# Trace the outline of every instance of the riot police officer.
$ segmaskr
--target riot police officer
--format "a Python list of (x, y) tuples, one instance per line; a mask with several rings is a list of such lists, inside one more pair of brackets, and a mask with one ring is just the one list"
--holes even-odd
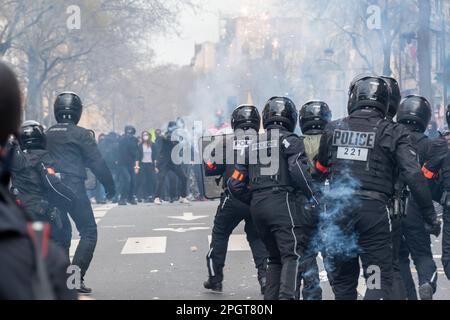
[(420, 167), (415, 158), (415, 152), (409, 139), (409, 133), (406, 128), (385, 119), (388, 110), (391, 91), (389, 86), (383, 79), (376, 77), (365, 77), (358, 80), (351, 86), (348, 105), (349, 117), (329, 123), (322, 139), (316, 168), (328, 174), (331, 181), (331, 192), (340, 195), (341, 200), (333, 203), (335, 213), (331, 221), (344, 236), (357, 244), (355, 250), (343, 252), (334, 256), (334, 269), (330, 281), (337, 300), (357, 300), (357, 289), (360, 266), (360, 257), (366, 280), (381, 279), (368, 283), (365, 299), (389, 299), (391, 295), (392, 281), (392, 244), (389, 215), (387, 210), (388, 202), (394, 193), (395, 167), (399, 168), (404, 178), (423, 213), (425, 221), (433, 229), (433, 233), (438, 234), (440, 229), (430, 193)]
[[(444, 209), (443, 222), (444, 220), (443, 228), (442, 251), (442, 262), (446, 276), (450, 280), (450, 131), (446, 130), (441, 133), (441, 136), (445, 138), (447, 147), (447, 154), (443, 165), (442, 172), (441, 190), (442, 190), (441, 204), (443, 205)], [(450, 129), (450, 105), (447, 106), (446, 117), (447, 124)]]
[(137, 205), (136, 194), (136, 176), (139, 172), (140, 169), (139, 164), (139, 143), (136, 137), (136, 129), (132, 126), (129, 125), (125, 127), (124, 134), (119, 140), (118, 151), (118, 170), (120, 190), (120, 196), (119, 205), (126, 205), (128, 201), (132, 205)]
[(302, 233), (301, 224), (301, 211), (304, 207), (296, 207), (300, 201), (306, 205), (313, 194), (311, 183), (311, 178), (307, 170), (307, 158), (303, 142), (294, 132), (298, 119), (298, 115), (295, 105), (289, 98), (281, 97), (273, 97), (267, 103), (262, 114), (263, 122), (266, 134), (258, 136), (258, 141), (250, 145), (247, 165), (236, 165), (235, 170), (228, 183), (232, 194), (243, 199), (250, 199), (252, 218), (269, 252), (269, 259), (267, 273), (267, 283), (264, 298), (268, 300), (292, 300), (296, 298), (296, 291), (298, 287), (298, 274), (300, 270), (300, 262), (305, 253), (308, 242), (307, 235)]
[[(207, 265), (209, 276), (208, 280), (204, 284), (204, 288), (219, 292), (222, 291), (223, 272), (229, 239), (234, 229), (238, 226), (241, 221), (245, 220), (245, 230), (250, 247), (252, 252), (255, 265), (258, 271), (258, 278), (260, 285), (262, 294), (264, 294), (266, 283), (266, 272), (268, 253), (262, 241), (259, 236), (252, 220), (249, 205), (243, 202), (231, 194), (227, 187), (226, 183), (233, 173), (236, 159), (238, 159), (240, 152), (249, 144), (249, 140), (241, 139), (240, 135), (231, 135), (227, 137), (228, 141), (222, 147), (233, 147), (234, 159), (233, 163), (227, 163), (226, 160), (219, 164), (210, 162), (206, 163), (205, 171), (206, 175), (221, 176), (224, 192), (221, 196), (221, 200), (215, 217), (211, 243), (207, 258)], [(234, 131), (242, 130), (244, 137), (249, 131), (253, 130), (253, 138), (259, 132), (261, 119), (258, 109), (254, 106), (248, 105), (242, 105), (235, 109), (230, 120)], [(224, 150), (223, 155), (226, 155), (226, 150)]]
[[(87, 195), (84, 182), (86, 178), (86, 165), (93, 172), (105, 188), (109, 200), (115, 195), (115, 186), (111, 173), (101, 155), (92, 132), (77, 125), (82, 115), (83, 107), (80, 97), (73, 92), (64, 92), (57, 96), (54, 106), (54, 115), (58, 123), (50, 128), (47, 132), (47, 147), (54, 161), (57, 172), (61, 173), (62, 181), (77, 194), (79, 199), (74, 208), (69, 213), (80, 234), (80, 241), (75, 253), (72, 263), (80, 268), (82, 279), (79, 291), (83, 293), (91, 293), (91, 289), (86, 287), (84, 283), (84, 277), (92, 260), (97, 241), (97, 227), (90, 201)], [(71, 234), (71, 228), (67, 218), (63, 219), (64, 237), (64, 245), (68, 255), (70, 246)]]
[[(9, 183), (11, 163), (13, 154), (7, 145), (7, 141), (10, 135), (18, 135), (21, 116), (21, 93), (15, 74), (4, 64), (0, 61), (0, 195), (0, 274), (0, 300), (77, 299), (76, 291), (68, 289), (66, 271), (69, 263), (61, 250), (44, 236), (39, 237), (41, 228), (47, 229), (40, 223), (34, 224), (32, 219), (14, 203), (7, 189)], [(46, 251), (46, 255), (41, 255), (42, 250)]]
[[(437, 280), (437, 269), (433, 257), (430, 235), (426, 229), (422, 213), (413, 196), (407, 202), (406, 215), (402, 220), (402, 226), (403, 240), (401, 244), (400, 257), (400, 265), (402, 273), (405, 277), (405, 283), (409, 284), (407, 288), (409, 298), (415, 297), (414, 281), (411, 286), (410, 263), (409, 256), (411, 255), (418, 273), (419, 283), (419, 295), (422, 300), (431, 300), (436, 290)], [(418, 160), (423, 167), (423, 171), (426, 177), (431, 180), (435, 177), (440, 170), (442, 162), (446, 155), (447, 151), (445, 140), (437, 139), (430, 139), (424, 134), (430, 122), (432, 114), (431, 106), (427, 99), (420, 96), (410, 95), (403, 100), (398, 111), (397, 118), (398, 122), (402, 124), (408, 129), (411, 141), (417, 152)]]
[[(390, 210), (393, 257), (393, 284), (391, 294), (391, 300), (406, 300), (407, 296), (405, 283), (412, 283), (414, 288), (414, 283), (412, 277), (408, 279), (402, 276), (399, 259), (400, 247), (402, 239), (402, 219), (406, 213), (405, 210), (408, 192), (406, 184), (399, 178), (399, 170), (397, 169), (394, 188), (394, 192), (393, 196), (390, 200)], [(397, 80), (391, 77), (385, 76), (380, 77), (387, 83), (391, 91), (389, 102), (389, 106), (386, 118), (389, 121), (395, 122), (394, 119), (396, 117), (401, 100), (401, 91)]]
[(61, 238), (61, 234), (62, 225), (59, 211), (66, 212), (71, 209), (76, 201), (76, 196), (69, 188), (65, 186), (57, 176), (54, 165), (49, 153), (46, 149), (46, 138), (43, 127), (37, 121), (27, 121), (21, 125), (19, 140), (20, 148), (15, 147), (11, 170), (12, 172), (11, 191), (17, 202), (34, 220), (51, 223), (52, 227), (52, 239), (62, 246)]
[[(313, 179), (313, 183), (317, 186), (314, 188), (318, 191), (323, 183), (322, 175), (316, 170), (315, 165), (320, 145), (320, 141), (325, 128), (332, 118), (332, 113), (328, 104), (322, 101), (308, 101), (300, 110), (300, 116), (299, 120), (300, 128), (303, 134), (303, 138), (306, 154), (308, 158), (308, 170)], [(322, 300), (322, 291), (320, 284), (319, 269), (317, 263), (317, 255), (320, 248), (320, 244), (310, 244), (307, 254), (302, 262), (302, 269), (305, 271), (300, 275), (303, 279), (303, 286), (302, 295), (305, 300)], [(320, 236), (316, 227), (318, 222), (319, 212), (314, 212), (310, 210), (305, 210), (304, 213), (313, 213), (309, 216), (305, 216), (302, 222), (302, 229), (305, 234), (310, 234), (310, 237), (315, 236), (320, 243)]]

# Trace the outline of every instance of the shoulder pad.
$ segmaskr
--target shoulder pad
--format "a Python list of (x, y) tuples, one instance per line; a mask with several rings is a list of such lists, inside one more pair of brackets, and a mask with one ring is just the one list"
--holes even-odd
[(75, 127), (79, 133), (83, 136), (89, 136), (90, 138), (95, 140), (96, 138), (95, 132), (92, 130), (87, 129), (77, 126), (75, 126)]

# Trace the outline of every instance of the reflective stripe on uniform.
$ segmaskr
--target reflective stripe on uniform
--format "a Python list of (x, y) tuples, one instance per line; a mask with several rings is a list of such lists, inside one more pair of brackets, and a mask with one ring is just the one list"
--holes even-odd
[(437, 174), (429, 170), (424, 166), (422, 167), (422, 171), (425, 177), (430, 180), (435, 178)]
[(316, 169), (323, 173), (327, 173), (328, 172), (328, 168), (324, 166), (318, 161), (316, 163)]
[(232, 178), (235, 180), (237, 180), (241, 182), (244, 181), (244, 175), (237, 170), (236, 169), (233, 173)]

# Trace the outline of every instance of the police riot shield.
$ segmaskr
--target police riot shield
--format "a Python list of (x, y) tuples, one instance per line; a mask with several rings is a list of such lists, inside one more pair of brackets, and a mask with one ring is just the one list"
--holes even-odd
[(199, 148), (199, 152), (202, 162), (202, 181), (206, 199), (213, 200), (220, 199), (221, 195), (224, 191), (223, 186), (224, 184), (223, 177), (225, 173), (225, 154), (227, 135), (219, 135), (215, 136), (205, 136), (200, 139)]
[(226, 180), (231, 174), (227, 170), (232, 172), (234, 163), (245, 164), (249, 148), (253, 141), (256, 141), (257, 133), (249, 130), (245, 131), (238, 130), (233, 134), (228, 134), (213, 136), (206, 136), (201, 138), (200, 147), (200, 155), (202, 155), (202, 180), (205, 192), (206, 199), (218, 199), (221, 195), (226, 187)]

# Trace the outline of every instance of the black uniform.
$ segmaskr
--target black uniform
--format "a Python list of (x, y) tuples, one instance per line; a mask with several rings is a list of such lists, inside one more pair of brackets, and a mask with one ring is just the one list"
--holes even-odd
[[(115, 133), (109, 133), (104, 139), (102, 144), (104, 149), (102, 152), (100, 144), (99, 147), (100, 151), (107, 165), (111, 172), (116, 186), (119, 186), (119, 172), (118, 168), (119, 150), (119, 136)], [(118, 194), (114, 198), (113, 202), (118, 202)]]
[(133, 203), (135, 202), (136, 188), (136, 177), (135, 170), (136, 162), (139, 161), (139, 144), (138, 139), (134, 136), (125, 134), (120, 138), (118, 148), (118, 165), (120, 192), (120, 200), (122, 203), (126, 201)]
[[(258, 279), (263, 290), (264, 290), (266, 279), (266, 273), (268, 253), (263, 243), (258, 234), (255, 226), (251, 217), (250, 206), (232, 195), (227, 188), (226, 183), (232, 175), (234, 171), (234, 164), (228, 164), (225, 166), (218, 166), (208, 163), (206, 170), (209, 175), (216, 176), (222, 175), (223, 187), (225, 191), (221, 196), (221, 200), (214, 220), (214, 224), (210, 249), (206, 257), (209, 276), (209, 281), (212, 286), (223, 282), (223, 270), (225, 263), (229, 239), (235, 228), (244, 220), (245, 222), (245, 231), (252, 253), (255, 265), (258, 271)], [(237, 159), (236, 153), (242, 151), (234, 149), (235, 159)], [(228, 139), (236, 139), (233, 135)], [(231, 146), (236, 144), (227, 144)]]
[[(352, 112), (349, 117), (332, 123), (327, 127), (326, 134), (322, 137), (317, 166), (321, 171), (330, 173), (331, 188), (336, 190), (337, 194), (342, 193), (341, 202), (328, 205), (338, 212), (333, 221), (348, 238), (353, 238), (357, 244), (357, 250), (348, 254), (337, 254), (334, 258), (334, 271), (330, 281), (337, 299), (351, 300), (357, 298), (357, 289), (359, 273), (359, 257), (361, 258), (366, 279), (378, 269), (381, 273), (381, 285), (369, 286), (365, 299), (389, 299), (392, 286), (392, 247), (391, 230), (388, 203), (394, 192), (395, 168), (399, 168), (426, 218), (426, 222), (432, 225), (435, 221), (435, 214), (432, 199), (419, 165), (415, 159), (416, 155), (409, 139), (409, 133), (404, 126), (384, 120), (384, 113), (369, 107)], [(369, 78), (370, 86), (373, 81)]]
[(447, 147), (447, 154), (442, 167), (441, 178), (441, 189), (443, 193), (441, 199), (441, 203), (444, 207), (443, 224), (442, 254), (442, 262), (444, 269), (444, 271), (448, 279), (450, 279), (450, 131), (446, 131), (441, 134), (445, 139)]
[[(310, 187), (311, 179), (307, 171), (307, 158), (302, 140), (297, 136), (279, 125), (273, 124), (266, 127), (268, 138), (259, 137), (258, 143), (252, 145), (250, 149), (257, 152), (258, 161), (254, 164), (236, 166), (235, 172), (229, 182), (230, 192), (244, 200), (251, 200), (251, 212), (253, 220), (269, 252), (269, 259), (267, 273), (267, 284), (264, 296), (266, 300), (289, 299), (295, 299), (297, 291), (302, 257), (304, 256), (309, 239), (302, 232), (302, 207), (297, 207), (298, 202), (307, 203), (312, 194)], [(278, 167), (275, 173), (264, 172), (263, 155), (268, 150), (273, 157), (271, 164)]]
[[(437, 279), (437, 269), (431, 248), (431, 241), (429, 232), (426, 230), (423, 215), (414, 197), (408, 199), (406, 210), (406, 217), (402, 219), (402, 224), (403, 240), (401, 244), (400, 255), (400, 266), (405, 284), (407, 284), (408, 298), (414, 298), (416, 295), (414, 285), (411, 288), (411, 276), (409, 254), (412, 258), (418, 273), (419, 282), (419, 286), (428, 283), (432, 285), (434, 293), (436, 291)], [(435, 174), (428, 175), (433, 172), (438, 173), (440, 168), (435, 166), (440, 166), (446, 154), (445, 140), (431, 140), (425, 134), (418, 132), (410, 132), (411, 144), (416, 148), (418, 155), (418, 159), (431, 180)], [(443, 152), (438, 150), (443, 148)]]
[(41, 259), (45, 266), (45, 271), (42, 275), (36, 272), (37, 259), (35, 249), (27, 229), (28, 222), (23, 213), (13, 202), (9, 197), (7, 190), (2, 186), (0, 187), (0, 272), (2, 276), (0, 280), (0, 300), (29, 300), (52, 299), (73, 300), (77, 299), (77, 293), (73, 290), (69, 290), (67, 286), (67, 269), (69, 265), (69, 261), (60, 248), (52, 242), (48, 243), (47, 255)]
[[(80, 234), (80, 241), (73, 259), (73, 264), (79, 267), (83, 278), (92, 260), (97, 241), (97, 227), (91, 205), (90, 201), (87, 196), (84, 182), (86, 178), (86, 167), (90, 168), (104, 186), (108, 195), (114, 195), (115, 191), (115, 186), (111, 173), (101, 155), (99, 151), (94, 137), (91, 131), (69, 123), (60, 123), (50, 128), (47, 133), (47, 146), (50, 153), (55, 162), (55, 168), (57, 172), (61, 173), (62, 182), (68, 186), (77, 194), (79, 199), (74, 210), (70, 211), (69, 213), (77, 228)], [(64, 246), (68, 253), (70, 247), (71, 235), (71, 227), (67, 217), (63, 220), (64, 236)]]
[(156, 167), (158, 170), (157, 186), (155, 194), (155, 198), (161, 198), (162, 190), (165, 184), (166, 178), (168, 176), (169, 172), (173, 172), (179, 180), (179, 186), (178, 187), (179, 193), (182, 198), (186, 198), (187, 194), (187, 177), (182, 165), (175, 165), (172, 159), (172, 154), (173, 148), (180, 142), (172, 141), (171, 139), (171, 135), (172, 134), (168, 133), (164, 136), (162, 136), (159, 142), (158, 159), (157, 157)]
[[(61, 181), (57, 176), (54, 167), (54, 163), (47, 150), (28, 150), (24, 152), (17, 148), (14, 153), (11, 169), (12, 173), (12, 183), (11, 190), (18, 203), (34, 220), (38, 221), (49, 222), (52, 226), (52, 239), (62, 246), (62, 228), (60, 212), (66, 212), (72, 209), (77, 200), (76, 195), (66, 186)], [(59, 209), (56, 212), (55, 208)]]

